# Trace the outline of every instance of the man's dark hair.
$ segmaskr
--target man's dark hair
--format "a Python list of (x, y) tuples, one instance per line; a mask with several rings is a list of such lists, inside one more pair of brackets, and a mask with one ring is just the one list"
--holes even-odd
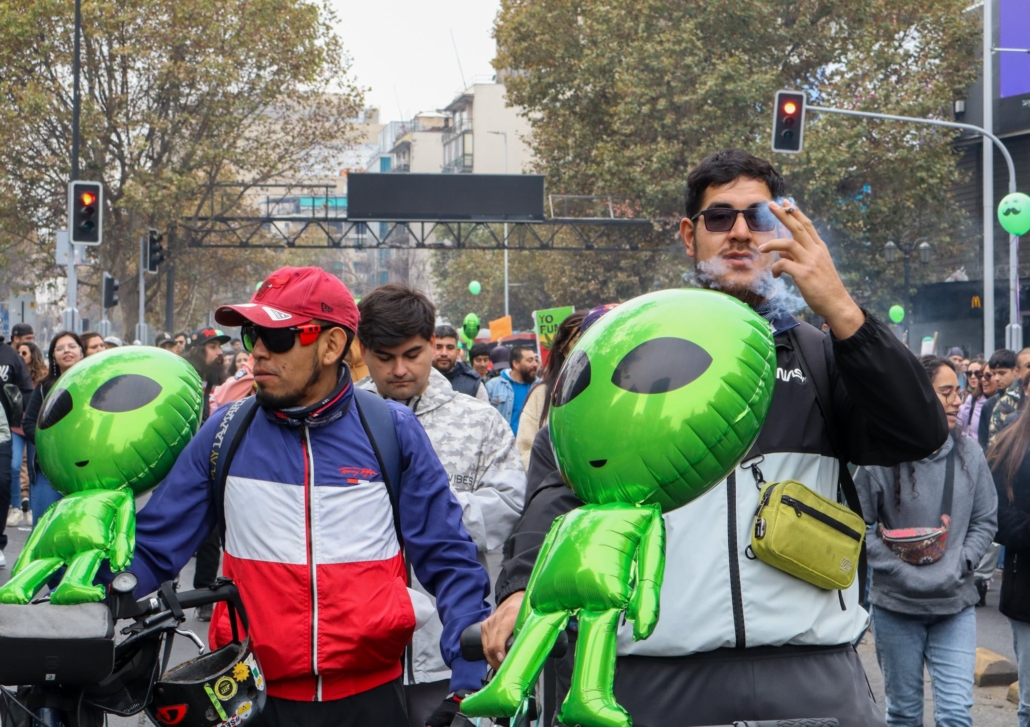
[(437, 338), (454, 338), (457, 342), (458, 338), (458, 334), (455, 328), (449, 325), (441, 325), (436, 327), (435, 334)]
[(405, 284), (399, 283), (390, 283), (376, 288), (362, 299), (359, 305), (360, 319), (357, 333), (359, 341), (368, 349), (374, 350), (396, 346), (415, 336), (420, 336), (428, 341), (434, 336), (436, 315), (434, 305), (424, 294)]
[(767, 186), (773, 199), (778, 199), (786, 194), (786, 184), (784, 179), (769, 162), (740, 149), (731, 148), (722, 150), (708, 156), (694, 169), (688, 175), (685, 196), (685, 213), (688, 218), (694, 217), (700, 210), (703, 197), (709, 187), (726, 185), (742, 177), (764, 182)]
[(477, 343), (472, 346), (469, 353), (469, 360), (472, 361), (479, 356), (490, 356), (490, 345), (483, 343)]
[(1012, 369), (1016, 367), (1017, 363), (1017, 357), (1014, 351), (1006, 349), (999, 349), (992, 354), (989, 361), (989, 367), (993, 370), (1001, 368), (1008, 369)]
[(230, 345), (234, 344), (235, 343), (242, 343), (240, 338), (236, 337), (235, 337), (230, 340)]
[(530, 346), (517, 345), (511, 348), (510, 355), (510, 360), (512, 364), (521, 362), (525, 352), (533, 353), (534, 351)]

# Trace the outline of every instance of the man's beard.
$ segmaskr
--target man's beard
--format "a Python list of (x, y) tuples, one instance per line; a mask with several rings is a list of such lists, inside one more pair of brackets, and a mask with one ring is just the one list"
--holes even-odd
[(258, 404), (265, 408), (276, 410), (282, 410), (297, 407), (305, 396), (308, 390), (317, 383), (322, 374), (323, 366), (317, 355), (313, 357), (313, 370), (306, 383), (293, 392), (275, 395), (263, 390), (259, 384), (255, 393)]
[(457, 360), (451, 361), (448, 359), (443, 359), (441, 358), (434, 362), (434, 367), (443, 374), (451, 373), (457, 365)]
[(227, 377), (224, 366), (224, 360), (220, 356), (216, 361), (206, 365), (204, 379), (213, 387), (223, 384)]

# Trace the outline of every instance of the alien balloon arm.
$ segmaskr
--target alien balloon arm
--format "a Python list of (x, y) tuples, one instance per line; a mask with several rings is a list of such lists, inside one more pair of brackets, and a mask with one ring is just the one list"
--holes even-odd
[(48, 525), (53, 518), (55, 510), (55, 506), (51, 506), (44, 513), (36, 523), (22, 551), (14, 565), (12, 571), (12, 575), (16, 575), (29, 563), (37, 558), (36, 550), (39, 542), (44, 535)]
[(661, 589), (664, 575), (665, 557), (665, 524), (659, 506), (650, 506), (653, 510), (652, 516), (639, 542), (636, 556), (637, 582), (627, 610), (627, 619), (634, 623), (634, 640), (647, 639), (653, 632), (658, 622)]
[(514, 632), (517, 636), (521, 627), (528, 617), (532, 609), (531, 603), (533, 591), (541, 571), (546, 563), (551, 549), (564, 520), (564, 515), (555, 519), (540, 548), (537, 560), (526, 587), (526, 596), (523, 600), (516, 622)]
[(111, 571), (116, 572), (126, 569), (132, 561), (135, 545), (135, 504), (134, 497), (127, 492), (122, 492), (125, 496), (119, 500), (114, 526), (114, 538), (110, 553)]

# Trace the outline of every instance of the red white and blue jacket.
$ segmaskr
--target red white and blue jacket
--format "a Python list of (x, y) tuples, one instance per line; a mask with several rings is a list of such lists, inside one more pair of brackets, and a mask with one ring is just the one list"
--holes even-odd
[[(403, 653), (416, 625), (388, 492), (378, 463), (354, 405), (353, 387), (346, 372), (335, 392), (323, 402), (304, 410), (258, 411), (232, 460), (225, 489), (225, 556), (222, 570), (237, 583), (249, 618), (252, 643), (267, 680), (269, 695), (297, 701), (335, 700), (369, 690), (400, 676)], [(441, 650), (452, 671), (452, 689), (479, 689), (486, 662), (465, 662), (459, 654), (460, 631), (487, 616), (488, 579), (462, 521), (462, 512), (449, 487), (448, 478), (420, 424), (410, 410), (389, 402), (404, 465), (399, 490), (400, 527), (407, 555), (418, 579), (435, 596), (442, 625)], [(173, 469), (137, 517), (135, 560), (130, 569), (140, 579), (139, 593), (147, 593), (176, 575), (217, 522), (209, 473), (210, 452), (224, 410), (215, 412), (180, 456)], [(213, 647), (229, 642), (229, 621), (218, 610), (210, 633)]]

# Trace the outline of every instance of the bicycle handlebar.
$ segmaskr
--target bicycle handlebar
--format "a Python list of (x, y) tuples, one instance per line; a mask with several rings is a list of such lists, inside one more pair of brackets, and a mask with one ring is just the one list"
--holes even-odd
[[(475, 623), (464, 629), (460, 636), (461, 655), (467, 661), (480, 661), (485, 658), (482, 640), (482, 623)], [(568, 649), (568, 635), (564, 629), (559, 634), (549, 656), (556, 658), (564, 657)], [(513, 640), (509, 638), (507, 646), (510, 649)]]
[(833, 717), (810, 717), (793, 720), (762, 720), (755, 722), (735, 722), (731, 725), (713, 725), (710, 727), (837, 727), (839, 723)]

